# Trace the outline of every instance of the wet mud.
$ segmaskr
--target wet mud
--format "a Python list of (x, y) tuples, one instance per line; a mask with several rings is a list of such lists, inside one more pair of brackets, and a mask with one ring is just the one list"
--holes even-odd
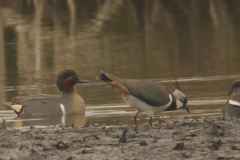
[(30, 159), (63, 159), (67, 160), (82, 159), (99, 159), (103, 160), (112, 159), (195, 159), (215, 159), (222, 160), (229, 159), (231, 160), (240, 159), (240, 120), (233, 118), (224, 118), (220, 117), (212, 119), (188, 119), (184, 118), (161, 120), (156, 122), (151, 126), (143, 124), (137, 126), (133, 125), (111, 126), (95, 126), (88, 122), (84, 127), (76, 128), (60, 124), (55, 126), (40, 126), (17, 128), (6, 128), (2, 124), (0, 132), (0, 160), (12, 160), (17, 159), (21, 160)]

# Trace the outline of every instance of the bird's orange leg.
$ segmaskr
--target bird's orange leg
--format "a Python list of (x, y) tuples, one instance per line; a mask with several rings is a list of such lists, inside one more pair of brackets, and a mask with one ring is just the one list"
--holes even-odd
[(134, 120), (134, 124), (137, 125), (137, 117), (139, 112), (136, 112), (136, 113), (133, 118)]
[(152, 126), (152, 116), (150, 116), (149, 119), (149, 125)]

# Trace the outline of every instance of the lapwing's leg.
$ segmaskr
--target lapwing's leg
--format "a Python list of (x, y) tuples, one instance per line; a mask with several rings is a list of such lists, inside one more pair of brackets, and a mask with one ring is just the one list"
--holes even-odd
[(150, 116), (149, 119), (149, 125), (152, 126), (152, 116)]
[(137, 117), (140, 112), (137, 110), (133, 118), (134, 120), (134, 124), (137, 125)]

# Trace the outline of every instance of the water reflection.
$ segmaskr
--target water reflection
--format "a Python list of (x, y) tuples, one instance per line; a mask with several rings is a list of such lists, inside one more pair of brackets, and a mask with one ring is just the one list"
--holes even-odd
[[(84, 99), (87, 105), (86, 120), (105, 123), (112, 123), (115, 115), (120, 115), (116, 121), (127, 123), (125, 119), (132, 120), (132, 115), (127, 113), (132, 109), (127, 107), (119, 110), (117, 106), (123, 102), (120, 96), (113, 91), (109, 86), (95, 80), (95, 76), (99, 74), (100, 69), (118, 76), (128, 78), (149, 79), (165, 85), (171, 89), (175, 88), (170, 82), (178, 76), (181, 88), (187, 96), (190, 102), (190, 110), (204, 110), (212, 115), (219, 112), (226, 105), (222, 102), (226, 99), (229, 88), (234, 80), (240, 77), (239, 51), (240, 41), (239, 35), (240, 19), (239, 0), (207, 1), (194, 1), (190, 0), (182, 1), (177, 0), (167, 1), (163, 0), (153, 1), (144, 0), (140, 1), (130, 0), (126, 1), (122, 0), (115, 1), (107, 0), (75, 1), (71, 0), (47, 0), (29, 1), (1, 0), (0, 23), (0, 57), (0, 110), (10, 109), (3, 105), (4, 101), (8, 101), (15, 96), (39, 94), (60, 94), (55, 84), (55, 76), (60, 70), (69, 68), (75, 70), (83, 79), (88, 79), (93, 83), (76, 86), (76, 90)], [(108, 115), (100, 112), (106, 110), (100, 106), (106, 105), (115, 106)], [(175, 116), (182, 112), (173, 112), (173, 114), (167, 113), (159, 114), (166, 116)], [(93, 111), (92, 106), (98, 109)], [(97, 116), (101, 113), (101, 117)]]
[(8, 127), (12, 127), (12, 126), (16, 127), (31, 126), (38, 125), (42, 126), (57, 125), (61, 124), (70, 126), (75, 127), (82, 127), (85, 123), (85, 114), (75, 114), (71, 115), (53, 116), (48, 116), (30, 117), (25, 117), (23, 118), (17, 117), (13, 115), (14, 113), (9, 111), (9, 112), (0, 111), (1, 119), (5, 119), (7, 128)]

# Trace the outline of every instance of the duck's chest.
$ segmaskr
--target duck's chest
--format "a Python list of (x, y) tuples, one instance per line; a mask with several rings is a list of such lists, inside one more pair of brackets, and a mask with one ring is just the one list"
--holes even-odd
[(77, 94), (73, 94), (75, 93), (71, 94), (67, 94), (63, 95), (59, 102), (60, 103), (60, 107), (64, 114), (65, 111), (65, 114), (80, 113), (84, 113), (85, 111), (85, 104), (82, 98)]

